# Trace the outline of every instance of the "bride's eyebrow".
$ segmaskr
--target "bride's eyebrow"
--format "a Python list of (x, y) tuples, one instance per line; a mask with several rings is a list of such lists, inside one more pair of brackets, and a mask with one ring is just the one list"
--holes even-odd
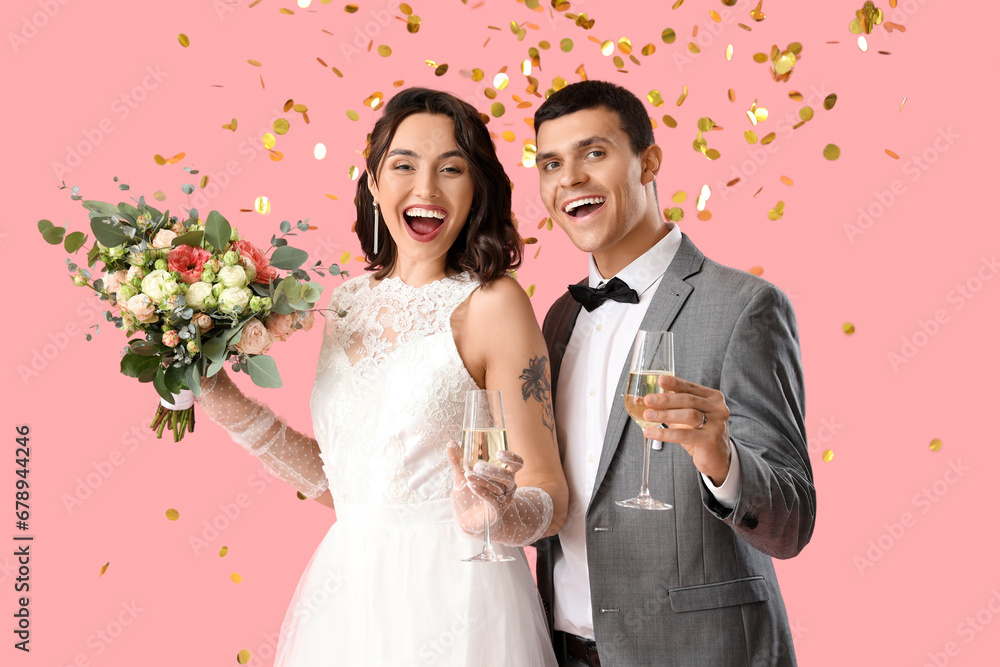
[[(392, 150), (388, 153), (387, 157), (391, 157), (395, 155), (401, 155), (415, 159), (419, 159), (420, 156), (413, 150), (402, 148), (397, 148)], [(448, 151), (438, 156), (438, 159), (441, 160), (453, 157), (464, 158), (464, 156), (460, 150), (456, 149), (454, 150)]]

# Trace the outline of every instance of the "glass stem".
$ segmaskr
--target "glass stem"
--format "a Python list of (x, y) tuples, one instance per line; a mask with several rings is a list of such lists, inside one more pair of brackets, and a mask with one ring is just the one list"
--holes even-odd
[(649, 438), (644, 438), (643, 467), (641, 488), (637, 498), (643, 502), (648, 502), (652, 500), (648, 489), (648, 482), (651, 448), (652, 440)]
[(488, 505), (484, 502), (484, 545), (483, 549), (484, 553), (494, 554), (494, 550), (491, 541)]

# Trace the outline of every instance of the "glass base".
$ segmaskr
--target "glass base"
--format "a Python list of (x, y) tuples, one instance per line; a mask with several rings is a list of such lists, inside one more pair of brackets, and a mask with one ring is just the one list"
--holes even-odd
[(491, 552), (484, 551), (470, 558), (462, 559), (462, 562), (497, 562), (514, 561), (516, 558)]
[(626, 500), (615, 501), (615, 504), (624, 507), (629, 508), (651, 510), (669, 510), (674, 507), (670, 504), (655, 500), (649, 497), (644, 498), (637, 497)]

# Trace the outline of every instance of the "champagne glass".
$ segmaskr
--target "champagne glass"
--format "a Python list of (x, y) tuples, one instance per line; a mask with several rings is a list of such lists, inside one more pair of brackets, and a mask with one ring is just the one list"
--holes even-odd
[[(644, 420), (643, 415), (646, 408), (643, 400), (646, 394), (664, 393), (657, 380), (662, 375), (674, 375), (673, 341), (671, 332), (638, 330), (635, 340), (624, 402), (626, 410), (634, 422), (642, 428), (660, 426), (660, 424)], [(638, 496), (625, 500), (615, 501), (617, 505), (629, 508), (652, 510), (671, 510), (673, 505), (651, 498), (648, 487), (649, 466), (652, 440), (644, 437), (642, 481)]]
[[(502, 394), (501, 390), (470, 390), (466, 397), (463, 426), (462, 447), (462, 467), (470, 472), (478, 461), (483, 461), (490, 465), (505, 467), (497, 458), (497, 451), (508, 449), (506, 428)], [(462, 560), (469, 562), (493, 562), (514, 561), (512, 557), (496, 553), (491, 544), (488, 506), (484, 501), (484, 546), (479, 554)]]

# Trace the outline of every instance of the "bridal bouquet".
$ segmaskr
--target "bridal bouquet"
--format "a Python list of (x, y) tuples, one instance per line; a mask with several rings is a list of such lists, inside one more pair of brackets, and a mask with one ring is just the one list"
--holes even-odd
[[(266, 354), (275, 341), (285, 341), (296, 329), (310, 330), (314, 320), (312, 309), (323, 289), (300, 267), (307, 258), (307, 252), (288, 246), (284, 236), (295, 234), (289, 221), (281, 222), (281, 236), (271, 236), (270, 257), (246, 239), (217, 211), (210, 211), (203, 222), (195, 209), (188, 210), (185, 220), (153, 208), (140, 196), (134, 204), (83, 200), (95, 240), (87, 255), (87, 267), (103, 262), (103, 275), (94, 281), (90, 271), (66, 259), (74, 285), (90, 288), (110, 305), (104, 317), (131, 338), (121, 354), (120, 372), (143, 383), (151, 383), (162, 399), (150, 426), (160, 438), (165, 427), (173, 430), (175, 442), (194, 429), (193, 397), (200, 394), (201, 377), (212, 377), (230, 359), (234, 371), (248, 373), (257, 386), (276, 388), (282, 384), (274, 359)], [(41, 220), (37, 225), (45, 241), (74, 253), (86, 244), (87, 234), (54, 226), (49, 220)], [(302, 232), (316, 228), (298, 220), (295, 227)], [(335, 263), (328, 271), (346, 276)], [(74, 186), (72, 199), (82, 200)]]

